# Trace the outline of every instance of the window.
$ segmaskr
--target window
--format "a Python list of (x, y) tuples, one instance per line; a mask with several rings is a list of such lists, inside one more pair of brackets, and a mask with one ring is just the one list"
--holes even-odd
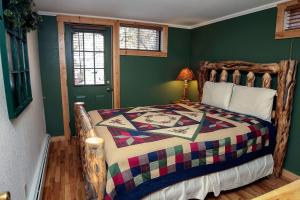
[(276, 39), (282, 39), (287, 38), (300, 37), (300, 4), (298, 1), (294, 0), (295, 1), (290, 1), (285, 3), (279, 4), (277, 7), (277, 13), (276, 32)]
[(32, 100), (32, 97), (30, 81), (30, 76), (28, 58), (27, 46), (26, 31), (19, 29), (11, 29), (5, 26), (5, 23), (1, 19), (0, 25), (1, 55), (4, 81), (8, 112), (10, 119), (16, 118), (29, 104)]
[(125, 23), (121, 23), (120, 28), (120, 46), (121, 52), (120, 50), (121, 55), (127, 55), (148, 56), (152, 56), (167, 57), (167, 35), (168, 30), (166, 26), (162, 26), (145, 24), (133, 23), (127, 22)]
[(75, 31), (72, 36), (73, 50), (72, 54), (73, 54), (74, 83), (75, 86), (90, 85), (98, 85), (105, 84), (104, 69), (104, 38), (103, 34), (97, 32), (93, 32)]
[(160, 28), (156, 29), (144, 28), (129, 27), (123, 26), (124, 27), (120, 27), (120, 49), (126, 49), (141, 50), (156, 51), (160, 51), (160, 38), (161, 30)]
[(286, 18), (284, 30), (286, 31), (289, 30), (299, 29), (300, 27), (300, 4), (295, 7), (290, 8), (286, 10), (285, 14), (285, 18)]

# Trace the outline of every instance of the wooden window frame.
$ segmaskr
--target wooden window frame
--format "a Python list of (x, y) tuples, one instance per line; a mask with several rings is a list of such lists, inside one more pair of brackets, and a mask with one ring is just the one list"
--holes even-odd
[(156, 51), (138, 50), (124, 49), (120, 49), (120, 55), (127, 56), (127, 55), (132, 56), (140, 56), (159, 57), (167, 57), (168, 55), (168, 26), (164, 25), (160, 25), (147, 23), (136, 22), (128, 21), (120, 21), (120, 28), (122, 25), (126, 26), (130, 26), (138, 28), (146, 28), (144, 27), (156, 29), (158, 28), (161, 29), (161, 46), (160, 51)]
[(282, 39), (291, 38), (300, 37), (300, 29), (286, 30), (284, 30), (285, 11), (291, 6), (300, 5), (300, 0), (293, 0), (291, 1), (290, 1), (283, 3), (277, 5), (277, 11), (276, 28), (275, 39)]
[[(33, 100), (32, 95), (30, 79), (29, 61), (28, 54), (27, 35), (26, 31), (25, 31), (20, 28), (11, 29), (7, 27), (4, 21), (3, 13), (2, 0), (0, 3), (0, 14), (1, 18), (0, 23), (0, 33), (1, 55), (2, 65), (4, 84), (5, 90), (8, 115), (10, 119), (14, 119), (18, 117)], [(7, 34), (11, 35), (10, 36), (10, 42), (14, 41), (15, 44), (11, 44), (12, 63), (11, 64), (9, 60), (7, 41)], [(15, 80), (10, 76), (15, 76), (17, 81), (13, 87), (11, 83)], [(16, 45), (17, 42), (18, 48), (17, 48), (12, 45)], [(12, 64), (13, 70), (9, 67)], [(23, 95), (21, 92), (23, 89)], [(22, 50), (22, 53), (19, 51)]]

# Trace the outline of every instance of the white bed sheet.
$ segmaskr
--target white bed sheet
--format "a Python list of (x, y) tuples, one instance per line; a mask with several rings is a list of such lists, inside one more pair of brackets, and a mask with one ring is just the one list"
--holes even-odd
[(144, 200), (184, 200), (194, 198), (198, 199), (203, 200), (209, 192), (213, 192), (215, 196), (219, 195), (221, 191), (229, 190), (237, 188), (246, 185), (271, 174), (272, 174), (274, 162), (271, 154), (269, 154), (239, 166), (222, 171), (198, 177), (181, 182), (175, 184), (151, 194), (145, 197)]

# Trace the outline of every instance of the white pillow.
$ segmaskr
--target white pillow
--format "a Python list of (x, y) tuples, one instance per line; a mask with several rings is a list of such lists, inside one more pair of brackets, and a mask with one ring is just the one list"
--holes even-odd
[(232, 95), (233, 83), (227, 83), (223, 82), (217, 83), (206, 81), (204, 85), (203, 94), (202, 103), (217, 107), (225, 109), (228, 109), (230, 101), (231, 95)]
[(276, 93), (276, 91), (271, 89), (240, 86), (234, 85), (233, 90), (233, 91), (229, 107), (228, 111), (229, 110), (235, 112), (249, 115), (257, 117), (266, 121), (271, 121), (271, 117), (274, 97)]

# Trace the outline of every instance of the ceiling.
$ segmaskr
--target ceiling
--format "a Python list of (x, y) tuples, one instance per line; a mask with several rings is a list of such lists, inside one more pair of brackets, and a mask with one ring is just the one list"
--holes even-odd
[(277, 0), (35, 0), (35, 2), (39, 11), (58, 13), (63, 13), (94, 16), (105, 17), (128, 19), (170, 24), (179, 26), (190, 27), (205, 23), (209, 21), (218, 19), (251, 9), (254, 9), (260, 7), (271, 7), (275, 3), (280, 1)]

